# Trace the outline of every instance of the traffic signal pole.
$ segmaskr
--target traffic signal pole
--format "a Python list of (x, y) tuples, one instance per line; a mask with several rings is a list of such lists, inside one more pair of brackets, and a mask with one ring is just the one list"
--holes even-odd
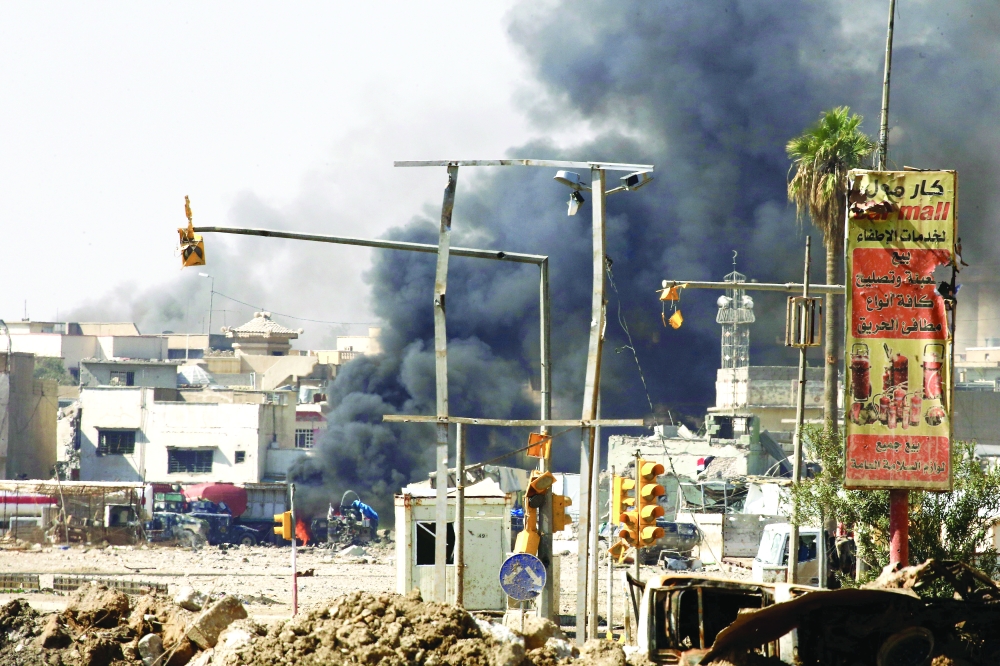
[(297, 615), (298, 605), (297, 566), (296, 557), (297, 549), (296, 522), (295, 499), (295, 483), (289, 484), (290, 500), (290, 506), (292, 530), (291, 549), (292, 589), (292, 596), (293, 616)]

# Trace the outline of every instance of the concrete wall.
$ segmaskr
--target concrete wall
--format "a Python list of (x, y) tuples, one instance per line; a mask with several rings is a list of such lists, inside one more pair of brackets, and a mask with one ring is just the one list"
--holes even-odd
[(33, 379), (35, 359), (31, 354), (14, 353), (9, 356), (5, 353), (0, 355), (0, 478), (11, 479), (23, 478), (38, 479), (50, 479), (56, 459), (56, 414), (58, 407), (58, 388), (56, 382), (49, 380), (43, 381)]
[[(793, 366), (751, 366), (736, 370), (736, 404), (752, 406), (787, 406), (795, 409), (798, 381), (798, 368)], [(716, 390), (716, 407), (730, 407), (733, 403), (733, 369), (718, 369), (717, 373)], [(806, 385), (806, 405), (822, 406), (823, 384), (823, 368), (807, 368)]]
[(955, 440), (967, 441), (974, 441), (980, 444), (995, 445), (1000, 445), (1000, 392), (970, 391), (954, 391), (954, 398), (953, 436)]
[[(261, 481), (267, 472), (268, 448), (294, 449), (295, 402), (284, 396), (277, 402), (265, 402), (267, 396), (257, 393), (198, 391), (177, 391), (170, 393), (151, 388), (91, 387), (81, 390), (81, 480), (98, 481), (131, 480), (178, 483), (213, 481), (241, 483)], [(209, 449), (213, 451), (211, 473), (168, 473), (168, 448)], [(136, 429), (136, 445), (133, 455), (98, 455), (98, 430), (103, 429)], [(236, 463), (236, 452), (244, 453), (244, 462)], [(155, 401), (155, 395), (173, 399)]]
[(91, 362), (83, 361), (81, 365), (80, 380), (82, 386), (111, 386), (111, 372), (134, 372), (134, 385), (139, 386), (163, 388), (177, 388), (177, 365), (166, 365)]
[(168, 346), (167, 339), (161, 336), (100, 336), (98, 340), (102, 359), (124, 358), (155, 360), (164, 360), (168, 358)]

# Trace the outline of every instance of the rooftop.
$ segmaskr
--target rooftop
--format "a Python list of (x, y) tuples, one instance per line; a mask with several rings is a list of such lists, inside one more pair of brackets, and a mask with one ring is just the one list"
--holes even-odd
[(230, 327), (221, 329), (227, 336), (240, 338), (251, 337), (272, 337), (296, 339), (303, 329), (293, 330), (279, 324), (271, 319), (271, 312), (256, 312), (253, 319), (246, 323), (237, 327)]

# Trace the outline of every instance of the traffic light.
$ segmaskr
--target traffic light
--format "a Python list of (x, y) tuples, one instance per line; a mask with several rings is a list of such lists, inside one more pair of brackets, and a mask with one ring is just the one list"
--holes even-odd
[(555, 482), (555, 478), (551, 472), (540, 472), (536, 470), (532, 472), (528, 487), (526, 491), (525, 496), (527, 503), (535, 508), (540, 507), (544, 499), (543, 496), (552, 486)]
[(557, 532), (561, 531), (571, 524), (572, 520), (565, 509), (572, 504), (572, 498), (561, 495), (552, 495), (553, 524), (552, 531)]
[(536, 470), (532, 474), (525, 495), (525, 511), (524, 528), (518, 535), (515, 542), (514, 553), (529, 553), (533, 555), (537, 555), (540, 538), (538, 530), (537, 511), (544, 503), (544, 496), (550, 489), (555, 481), (555, 477), (549, 472), (540, 472)]
[(275, 534), (280, 536), (284, 539), (290, 541), (292, 540), (294, 533), (294, 527), (292, 523), (292, 516), (290, 510), (279, 514), (274, 514), (274, 520), (276, 524), (273, 529)]
[(639, 459), (638, 464), (638, 474), (640, 481), (638, 492), (638, 547), (645, 547), (653, 545), (664, 534), (664, 530), (656, 525), (656, 519), (664, 514), (664, 510), (658, 501), (660, 496), (665, 494), (664, 487), (656, 483), (656, 478), (664, 473), (664, 465), (655, 462)]
[(609, 523), (617, 523), (622, 521), (621, 514), (635, 506), (635, 497), (631, 494), (635, 487), (635, 480), (615, 475), (613, 476), (611, 506), (609, 518)]
[(192, 211), (190, 205), (189, 198), (185, 195), (185, 210), (188, 221), (187, 228), (178, 228), (180, 243), (180, 249), (182, 260), (182, 267), (205, 265), (205, 251), (204, 242), (202, 236), (194, 232)]

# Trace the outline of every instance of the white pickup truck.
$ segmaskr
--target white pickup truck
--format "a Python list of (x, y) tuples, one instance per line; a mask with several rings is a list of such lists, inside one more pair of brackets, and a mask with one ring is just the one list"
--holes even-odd
[[(752, 581), (765, 583), (785, 582), (787, 578), (789, 543), (791, 525), (787, 523), (775, 523), (764, 526), (757, 554), (752, 563)], [(798, 565), (796, 580), (797, 584), (819, 585), (819, 552), (820, 548), (819, 535), (820, 531), (818, 527), (801, 526), (799, 530)]]

